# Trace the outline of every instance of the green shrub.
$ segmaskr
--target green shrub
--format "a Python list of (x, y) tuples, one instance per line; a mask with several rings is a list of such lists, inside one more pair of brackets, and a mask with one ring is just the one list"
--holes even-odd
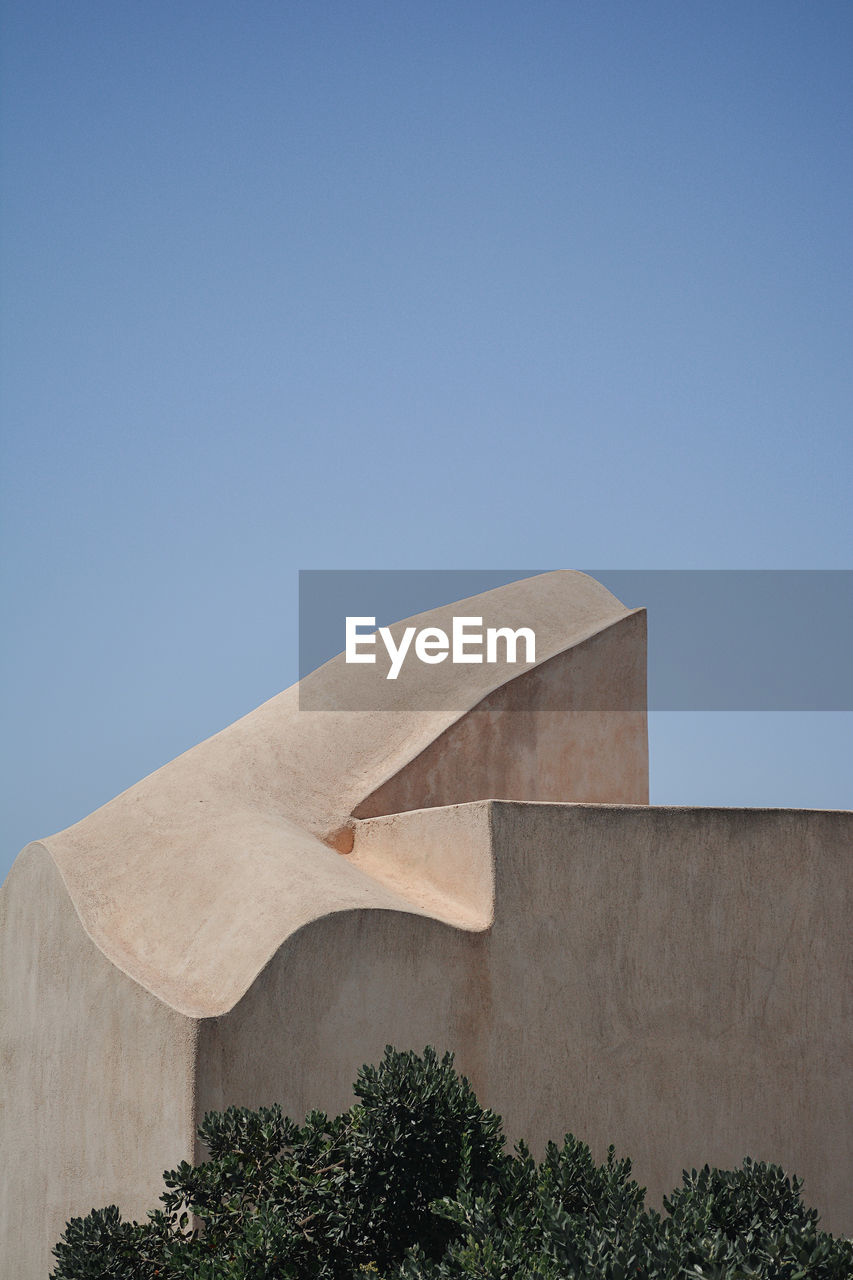
[(802, 1204), (800, 1183), (776, 1167), (745, 1160), (741, 1170), (694, 1169), (665, 1202), (666, 1216), (645, 1208), (644, 1191), (631, 1177), (631, 1162), (610, 1151), (599, 1166), (586, 1145), (569, 1134), (561, 1146), (551, 1143), (539, 1164), (523, 1144), (506, 1153), (499, 1117), (480, 1106), (466, 1079), (454, 1073), (452, 1055), (398, 1053), (389, 1047), (379, 1067), (363, 1067), (355, 1083), (356, 1105), (336, 1118), (312, 1111), (301, 1127), (275, 1107), (253, 1111), (235, 1108), (206, 1116), (199, 1131), (209, 1158), (197, 1167), (185, 1163), (165, 1175), (166, 1191), (145, 1223), (124, 1223), (115, 1205), (71, 1221), (56, 1247), (53, 1280), (371, 1280), (645, 1280), (849, 1280), (853, 1273), (853, 1246), (819, 1231), (817, 1213)]

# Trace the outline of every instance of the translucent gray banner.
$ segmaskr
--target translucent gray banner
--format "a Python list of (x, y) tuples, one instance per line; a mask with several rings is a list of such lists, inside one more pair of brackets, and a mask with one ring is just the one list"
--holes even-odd
[[(853, 711), (853, 570), (585, 570), (630, 609), (645, 608), (648, 622), (648, 706), (650, 710), (708, 711)], [(299, 575), (299, 654), (300, 680), (345, 650), (347, 618), (373, 618), (377, 629), (544, 571), (531, 570), (305, 570)], [(406, 704), (404, 679), (390, 704), (383, 672), (372, 684), (364, 680), (365, 667), (343, 665), (332, 694), (316, 679), (300, 686), (300, 706), (340, 710), (399, 709)], [(420, 683), (417, 706), (424, 710), (424, 684)], [(525, 669), (521, 666), (505, 674), (508, 679)], [(446, 705), (438, 694), (435, 708)]]

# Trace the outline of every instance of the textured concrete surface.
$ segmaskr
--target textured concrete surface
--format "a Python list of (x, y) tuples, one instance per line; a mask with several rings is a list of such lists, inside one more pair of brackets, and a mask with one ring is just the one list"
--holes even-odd
[(362, 1061), (376, 1061), (388, 1041), (402, 1047), (451, 1046), (482, 1099), (503, 1114), (511, 1137), (526, 1136), (536, 1148), (570, 1130), (589, 1141), (602, 1159), (610, 1142), (629, 1155), (653, 1202), (680, 1181), (681, 1169), (709, 1162), (730, 1167), (747, 1155), (777, 1162), (807, 1179), (805, 1193), (831, 1230), (853, 1232), (849, 1189), (853, 1172), (850, 930), (853, 814), (821, 811), (692, 809), (487, 802), (372, 819), (359, 827), (353, 859), (392, 886), (422, 880), (425, 897), (445, 885), (466, 931), (438, 920), (367, 911), (320, 919), (291, 938), (232, 1012), (201, 1024), (198, 1093), (201, 1110), (280, 1097), (295, 1116), (314, 1105), (335, 1111), (351, 1103), (349, 1085)]
[[(571, 1128), (602, 1152), (611, 1140), (631, 1156), (654, 1198), (676, 1182), (684, 1164), (739, 1161), (744, 1154), (780, 1161), (807, 1178), (807, 1193), (832, 1229), (852, 1230), (847, 1192), (853, 1170), (848, 1109), (851, 1084), (849, 945), (852, 815), (833, 812), (648, 809), (645, 697), (645, 619), (582, 574), (560, 573), (524, 581), (410, 621), (443, 625), (459, 613), (483, 615), (485, 625), (535, 626), (538, 662), (517, 675), (486, 666), (405, 667), (398, 682), (385, 682), (380, 668), (345, 668), (339, 659), (143, 781), (71, 829), (26, 848), (0, 892), (0, 1025), (2, 1032), (0, 1275), (45, 1280), (52, 1247), (68, 1217), (112, 1200), (137, 1217), (157, 1202), (163, 1169), (194, 1154), (194, 1129), (207, 1109), (280, 1101), (298, 1118), (310, 1107), (345, 1108), (357, 1067), (380, 1056), (384, 1046), (453, 1048), (481, 1096), (537, 1146)], [(361, 711), (336, 711), (353, 675), (360, 681)], [(313, 710), (299, 709), (308, 682)]]
[(69, 1218), (109, 1203), (119, 1203), (129, 1215), (143, 1217), (161, 1191), (161, 1171), (192, 1155), (196, 1124), (196, 1072), (198, 1023), (181, 1015), (123, 974), (87, 937), (54, 862), (44, 847), (34, 843), (18, 857), (0, 893), (0, 1028), (3, 1032), (0, 1074), (0, 1275), (6, 1280), (46, 1280), (52, 1263), (51, 1250)]
[[(88, 935), (118, 967), (182, 1013), (202, 1017), (224, 1012), (242, 995), (285, 938), (319, 913), (359, 906), (398, 907), (371, 880), (339, 863), (328, 850), (351, 847), (356, 816), (495, 796), (518, 799), (647, 801), (648, 776), (645, 701), (645, 614), (625, 609), (609, 592), (581, 573), (552, 573), (510, 585), (414, 619), (446, 627), (452, 614), (480, 614), (490, 623), (536, 627), (537, 664), (508, 682), (507, 667), (407, 665), (397, 682), (387, 682), (380, 668), (345, 666), (339, 656), (307, 678), (328, 710), (300, 711), (297, 685), (167, 765), (69, 829), (45, 840)], [(555, 711), (556, 690), (564, 678), (577, 704), (605, 706), (603, 710)], [(335, 711), (359, 685), (376, 710)], [(447, 749), (437, 761), (429, 747), (445, 734)]]

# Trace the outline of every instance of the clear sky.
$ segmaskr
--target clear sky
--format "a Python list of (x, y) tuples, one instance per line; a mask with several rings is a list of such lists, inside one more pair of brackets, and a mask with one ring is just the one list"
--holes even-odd
[[(178, 0), (2, 0), (2, 386), (3, 812), (0, 876), (24, 842), (60, 829), (292, 682), (296, 677), (298, 568), (851, 568), (853, 448), (853, 8), (848, 0), (611, 3), (607, 0), (321, 0)], [(853, 715), (655, 715), (651, 725), (653, 801), (853, 807)]]

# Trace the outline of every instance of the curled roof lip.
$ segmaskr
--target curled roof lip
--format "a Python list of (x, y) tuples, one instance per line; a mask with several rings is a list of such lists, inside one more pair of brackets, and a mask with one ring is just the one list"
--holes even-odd
[[(487, 927), (487, 917), (454, 906), (440, 895), (381, 880), (323, 843), (345, 828), (362, 804), (497, 689), (514, 683), (505, 666), (408, 663), (395, 683), (376, 667), (346, 665), (342, 653), (298, 683), (153, 773), (75, 825), (38, 843), (50, 852), (87, 934), (115, 965), (180, 1012), (195, 1017), (216, 1016), (232, 1008), (286, 939), (315, 920), (334, 912), (361, 909), (404, 911), (471, 928)], [(393, 624), (395, 637), (408, 625), (450, 628), (453, 615), (481, 615), (485, 626), (531, 626), (536, 632), (536, 662), (516, 669), (526, 673), (640, 611), (629, 609), (594, 579), (576, 571), (557, 571), (516, 582)], [(340, 710), (344, 692), (351, 701), (353, 677), (370, 696), (370, 710)], [(311, 693), (312, 711), (304, 708), (306, 689)]]

